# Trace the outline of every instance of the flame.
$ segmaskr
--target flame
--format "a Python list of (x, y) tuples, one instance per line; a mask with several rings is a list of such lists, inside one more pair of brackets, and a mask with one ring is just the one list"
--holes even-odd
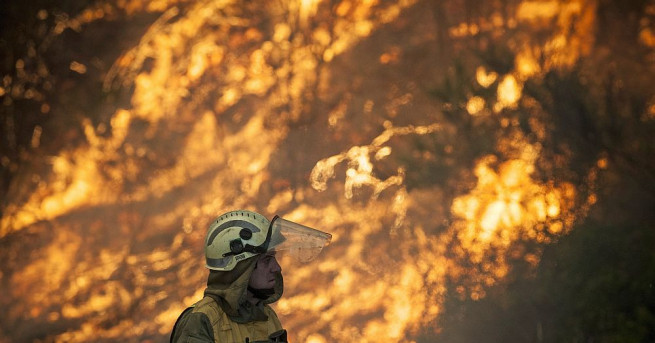
[(510, 75), (506, 75), (500, 83), (499, 82), (497, 93), (497, 101), (494, 107), (494, 111), (498, 112), (505, 108), (514, 108), (522, 95), (522, 85), (518, 82), (514, 76)]
[[(375, 342), (381, 337), (396, 342), (409, 342), (424, 329), (439, 331), (438, 320), (443, 313), (448, 281), (455, 280), (458, 295), (476, 300), (485, 297), (486, 288), (501, 281), (509, 273), (513, 244), (522, 239), (543, 243), (567, 231), (575, 219), (576, 191), (572, 184), (534, 178), (541, 146), (518, 134), (498, 139), (496, 153), (483, 156), (473, 162), (473, 187), (451, 197), (445, 189), (447, 183), (464, 183), (458, 175), (444, 181), (431, 174), (425, 184), (411, 185), (417, 170), (440, 158), (447, 165), (462, 133), (436, 111), (416, 84), (393, 88), (370, 83), (367, 68), (389, 68), (410, 63), (405, 45), (433, 39), (432, 34), (391, 43), (380, 49), (367, 48), (367, 42), (407, 21), (403, 13), (420, 10), (418, 1), (341, 1), (333, 5), (316, 0), (265, 3), (263, 9), (234, 1), (148, 1), (130, 0), (93, 4), (74, 18), (55, 23), (54, 34), (118, 16), (150, 12), (162, 13), (133, 48), (118, 57), (103, 83), (107, 91), (124, 86), (133, 90), (124, 108), (117, 108), (106, 123), (93, 124), (91, 112), (81, 122), (85, 141), (50, 158), (51, 171), (22, 202), (18, 197), (2, 210), (0, 237), (28, 250), (7, 254), (16, 267), (0, 277), (8, 286), (7, 327), (26, 319), (58, 327), (43, 340), (86, 342), (102, 339), (133, 341), (160, 338), (168, 333), (179, 313), (202, 296), (206, 275), (202, 270), (202, 243), (206, 223), (222, 211), (240, 207), (279, 215), (333, 233), (334, 241), (319, 260), (304, 266), (281, 256), (285, 272), (285, 296), (275, 306), (293, 341), (315, 342), (342, 341)], [(458, 23), (448, 31), (455, 40), (525, 24), (538, 28), (546, 22), (557, 21), (554, 32), (543, 45), (531, 41), (515, 45), (514, 70), (499, 73), (485, 66), (477, 66), (474, 80), (485, 89), (497, 84), (495, 102), (471, 93), (459, 108), (472, 116), (516, 108), (524, 99), (523, 84), (549, 70), (570, 67), (590, 49), (594, 2), (560, 2), (522, 2), (514, 19), (494, 13), (476, 23)], [(89, 75), (89, 63), (71, 62), (70, 69)], [(447, 155), (416, 152), (421, 143)], [(542, 128), (541, 139), (548, 125), (532, 117), (531, 125)], [(534, 266), (539, 256), (530, 253), (522, 257)], [(600, 158), (597, 168), (606, 168), (609, 161)], [(597, 201), (591, 193), (585, 206)], [(35, 145), (42, 133), (33, 132)], [(0, 92), (11, 92), (8, 84)]]
[(485, 88), (489, 87), (489, 86), (495, 82), (498, 76), (498, 74), (494, 72), (487, 72), (486, 70), (483, 66), (479, 66), (476, 70), (476, 79), (479, 84)]
[(476, 96), (472, 96), (468, 101), (466, 105), (467, 112), (471, 115), (479, 115), (484, 108), (485, 106), (485, 101), (482, 97)]
[(548, 23), (556, 20), (558, 30), (545, 45), (542, 52), (546, 60), (545, 69), (560, 67), (568, 68), (573, 66), (580, 57), (588, 54), (594, 41), (594, 35), (592, 31), (595, 16), (596, 2), (580, 0), (563, 3), (553, 1), (539, 2), (523, 2), (519, 7), (517, 18), (520, 22), (529, 22), (535, 25), (549, 25)]
[[(477, 164), (475, 171), (478, 181), (477, 185), (469, 194), (460, 196), (453, 201), (452, 212), (459, 220), (455, 224), (458, 240), (473, 262), (482, 263), (488, 252), (494, 248), (505, 254), (512, 243), (520, 238), (527, 237), (543, 242), (550, 239), (540, 231), (543, 224), (551, 234), (562, 233), (562, 218), (571, 218), (573, 200), (575, 195), (573, 185), (564, 183), (557, 187), (537, 183), (530, 176), (535, 170), (534, 164), (539, 150), (527, 143), (523, 143), (522, 158), (510, 160), (500, 163), (496, 172), (492, 166), (498, 162), (496, 157), (492, 155), (482, 158)], [(500, 263), (486, 269), (494, 270), (494, 279), (488, 279), (485, 283), (493, 283), (496, 278), (503, 277), (507, 270)]]
[(300, 0), (299, 19), (302, 26), (306, 26), (309, 18), (313, 17), (316, 13), (318, 5), (321, 2), (318, 0)]
[(521, 80), (525, 80), (532, 77), (541, 72), (541, 68), (529, 46), (520, 51), (515, 58), (515, 68)]
[(520, 20), (532, 21), (533, 22), (538, 21), (545, 24), (560, 13), (562, 5), (557, 1), (525, 1), (520, 4), (517, 13), (517, 18)]

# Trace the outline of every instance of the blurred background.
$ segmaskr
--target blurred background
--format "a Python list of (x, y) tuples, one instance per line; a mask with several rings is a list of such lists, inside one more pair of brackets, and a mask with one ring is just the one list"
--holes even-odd
[(241, 208), (283, 217), (334, 234), (333, 242), (316, 261), (304, 265), (282, 257), (286, 295), (274, 305), (293, 342), (655, 342), (655, 0), (558, 0), (399, 0), (228, 0), (4, 1), (0, 7), (0, 342), (165, 342), (180, 311), (201, 298), (208, 273), (204, 267), (203, 242), (208, 223), (224, 211)]

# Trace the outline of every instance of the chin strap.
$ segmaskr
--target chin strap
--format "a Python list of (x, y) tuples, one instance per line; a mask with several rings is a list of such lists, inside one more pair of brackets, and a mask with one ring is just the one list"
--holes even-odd
[(275, 293), (275, 292), (274, 288), (260, 289), (256, 289), (249, 286), (246, 288), (253, 294), (255, 298), (257, 298), (261, 300), (264, 300), (268, 298)]

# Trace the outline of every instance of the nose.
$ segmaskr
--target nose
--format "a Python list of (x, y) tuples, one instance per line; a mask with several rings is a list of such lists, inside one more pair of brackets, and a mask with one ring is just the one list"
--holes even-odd
[(278, 262), (276, 258), (274, 257), (273, 257), (271, 265), (271, 271), (274, 272), (281, 272), (281, 267)]

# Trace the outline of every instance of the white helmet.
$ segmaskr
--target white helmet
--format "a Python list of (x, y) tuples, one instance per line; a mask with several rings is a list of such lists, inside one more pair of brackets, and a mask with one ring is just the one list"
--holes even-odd
[(226, 271), (232, 270), (238, 262), (272, 250), (285, 250), (298, 259), (305, 262), (315, 258), (322, 249), (330, 243), (332, 235), (284, 219), (276, 216), (270, 223), (264, 216), (254, 212), (245, 210), (238, 210), (226, 213), (220, 216), (210, 224), (205, 243), (206, 267), (213, 270)]

